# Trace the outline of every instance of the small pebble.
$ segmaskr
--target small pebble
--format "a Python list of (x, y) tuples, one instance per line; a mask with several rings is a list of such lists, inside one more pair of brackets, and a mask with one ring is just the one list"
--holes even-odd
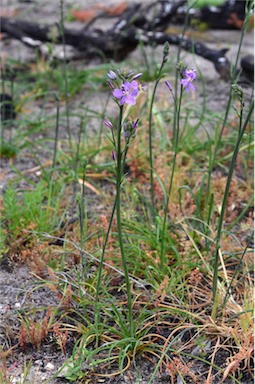
[(18, 302), (14, 304), (14, 308), (16, 309), (20, 309), (21, 308), (21, 304)]
[(46, 364), (45, 369), (47, 371), (51, 371), (55, 368), (53, 364), (49, 362), (49, 363)]

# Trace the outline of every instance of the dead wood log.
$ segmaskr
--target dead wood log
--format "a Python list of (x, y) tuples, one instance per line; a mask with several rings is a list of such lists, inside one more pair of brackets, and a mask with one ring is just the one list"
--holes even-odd
[[(205, 44), (198, 42), (194, 42), (187, 38), (175, 35), (159, 32), (145, 31), (141, 29), (130, 26), (130, 27), (121, 29), (115, 28), (106, 32), (98, 30), (93, 31), (81, 30), (77, 31), (69, 29), (64, 29), (64, 39), (66, 44), (76, 48), (82, 52), (83, 56), (90, 57), (94, 55), (98, 55), (98, 51), (101, 51), (105, 57), (113, 58), (118, 61), (123, 59), (136, 48), (140, 41), (147, 45), (155, 44), (159, 45), (163, 44), (168, 40), (169, 44), (178, 45), (180, 44), (184, 50), (191, 51), (200, 56), (214, 63), (216, 70), (222, 75), (219, 69), (223, 66), (228, 68), (230, 64), (225, 55), (228, 49), (215, 50), (208, 48)], [(12, 20), (5, 18), (1, 18), (2, 31), (19, 40), (26, 45), (32, 48), (37, 48), (41, 53), (45, 53), (45, 47), (44, 43), (53, 41), (52, 35), (54, 34), (54, 43), (61, 44), (63, 37), (57, 24), (53, 26), (42, 26), (34, 23), (21, 20)]]
[[(179, 18), (185, 8), (186, 4), (186, 0), (174, 0), (170, 1), (158, 1), (144, 7), (140, 3), (130, 5), (116, 21), (111, 28), (104, 30), (93, 27), (96, 21), (104, 17), (110, 17), (104, 12), (102, 12), (89, 22), (85, 28), (78, 30), (73, 30), (69, 28), (62, 29), (58, 23), (48, 26), (17, 19), (1, 18), (1, 31), (18, 40), (30, 47), (38, 49), (39, 52), (46, 54), (48, 49), (47, 44), (48, 42), (60, 45), (64, 43), (75, 48), (84, 57), (91, 58), (101, 52), (102, 56), (116, 60), (122, 60), (131, 52), (136, 48), (141, 41), (146, 45), (156, 44), (159, 45), (163, 44), (167, 41), (173, 45), (180, 45), (184, 50), (192, 52), (208, 60), (214, 64), (216, 70), (223, 79), (228, 80), (230, 75), (230, 62), (225, 56), (228, 49), (222, 49), (218, 50), (207, 47), (204, 43), (191, 40), (184, 36), (171, 34), (164, 32), (171, 22)], [(226, 7), (222, 10), (226, 11)]]

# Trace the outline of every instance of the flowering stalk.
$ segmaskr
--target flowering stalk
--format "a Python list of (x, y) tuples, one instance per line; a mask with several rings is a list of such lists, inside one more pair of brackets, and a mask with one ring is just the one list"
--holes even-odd
[[(99, 270), (97, 285), (95, 316), (95, 323), (99, 324), (99, 315), (98, 304), (104, 256), (115, 212), (116, 211), (117, 226), (118, 238), (127, 292), (128, 319), (130, 332), (130, 337), (134, 337), (134, 330), (132, 312), (132, 300), (129, 276), (128, 272), (127, 261), (124, 246), (122, 230), (121, 213), (121, 189), (124, 173), (124, 167), (127, 154), (130, 144), (130, 142), (135, 136), (138, 123), (138, 119), (132, 122), (123, 122), (123, 113), (124, 105), (127, 104), (134, 105), (136, 102), (136, 98), (141, 88), (140, 84), (136, 81), (141, 75), (140, 73), (135, 76), (130, 72), (123, 70), (116, 73), (113, 71), (109, 71), (108, 76), (110, 80), (108, 83), (112, 91), (112, 94), (119, 107), (119, 119), (117, 129), (117, 139), (115, 136), (112, 122), (108, 119), (104, 119), (104, 125), (110, 129), (112, 136), (111, 141), (113, 145), (112, 157), (116, 165), (116, 196), (106, 236), (103, 246)], [(122, 132), (123, 130), (125, 143), (124, 149), (122, 149)], [(115, 89), (113, 83), (115, 83), (117, 87)]]
[[(213, 168), (215, 164), (215, 161), (219, 148), (223, 134), (224, 133), (228, 118), (231, 107), (233, 95), (232, 88), (229, 93), (229, 97), (225, 111), (225, 113), (219, 134), (216, 141), (212, 159), (210, 169), (209, 167), (208, 173), (207, 188), (205, 201), (205, 205), (208, 205), (211, 188), (210, 189), (211, 183), (211, 175)], [(237, 77), (237, 67), (240, 56), (241, 49), (243, 42), (244, 35), (247, 30), (248, 26), (250, 25), (250, 21), (253, 14), (252, 10), (254, 2), (249, 2), (251, 3), (247, 5), (245, 18), (241, 32), (240, 39), (238, 46), (238, 50), (233, 68), (232, 69), (232, 81), (235, 83), (237, 80), (236, 75)], [(208, 217), (208, 223), (209, 221), (209, 215)]]
[(162, 230), (162, 236), (160, 254), (160, 259), (161, 269), (163, 269), (166, 264), (165, 249), (165, 236), (166, 226), (168, 214), (169, 204), (171, 193), (173, 182), (175, 170), (177, 156), (177, 152), (179, 137), (179, 127), (180, 115), (181, 105), (183, 90), (183, 85), (181, 85), (181, 90), (179, 100), (175, 100), (176, 116), (176, 128), (174, 138), (174, 144), (175, 148), (174, 151), (174, 155), (172, 165), (171, 175), (169, 184), (167, 192), (166, 200), (164, 210), (164, 212)]
[(120, 106), (119, 123), (117, 134), (117, 138), (116, 159), (117, 162), (116, 167), (116, 208), (117, 228), (119, 245), (121, 254), (123, 270), (124, 270), (125, 282), (127, 291), (128, 311), (128, 316), (130, 331), (130, 336), (134, 337), (133, 321), (132, 312), (132, 300), (130, 287), (130, 283), (128, 271), (127, 262), (124, 248), (122, 231), (121, 214), (121, 188), (123, 177), (122, 151), (121, 144), (121, 138), (123, 110), (123, 106)]
[(180, 97), (178, 99), (176, 94), (174, 96), (171, 85), (166, 81), (166, 85), (173, 97), (174, 101), (175, 110), (174, 133), (173, 137), (174, 155), (172, 164), (172, 168), (170, 180), (167, 192), (166, 202), (165, 203), (163, 220), (162, 231), (162, 236), (160, 254), (160, 262), (162, 270), (166, 264), (165, 249), (165, 235), (168, 212), (168, 209), (172, 188), (173, 183), (177, 157), (179, 140), (180, 124), (180, 115), (182, 99), (184, 90), (187, 92), (196, 90), (192, 82), (196, 79), (196, 74), (195, 70), (190, 70), (186, 69), (186, 65), (182, 63), (178, 63), (177, 68), (177, 74), (179, 73), (181, 77), (180, 85), (181, 85), (180, 93)]
[(152, 126), (153, 106), (157, 88), (159, 83), (161, 79), (162, 71), (168, 59), (169, 49), (169, 45), (167, 41), (164, 46), (162, 62), (160, 68), (157, 73), (157, 76), (151, 99), (149, 115), (149, 151), (150, 173), (150, 187), (151, 203), (151, 207), (153, 218), (154, 220), (155, 218), (155, 204), (154, 181), (153, 154), (153, 133)]

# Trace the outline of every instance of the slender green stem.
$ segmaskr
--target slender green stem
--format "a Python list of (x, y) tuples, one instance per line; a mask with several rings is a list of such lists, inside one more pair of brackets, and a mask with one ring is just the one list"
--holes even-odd
[[(0, 119), (1, 134), (0, 151), (2, 146), (3, 148), (4, 144), (4, 137), (5, 125), (3, 119)], [(4, 66), (2, 64), (0, 70), (1, 76), (1, 80), (2, 92), (5, 93), (5, 82), (4, 69), (3, 71)], [(2, 162), (3, 158), (4, 157), (0, 156), (0, 164), (2, 167)]]
[[(98, 330), (100, 312), (99, 309), (99, 294), (100, 290), (102, 273), (103, 269), (104, 257), (112, 225), (115, 212), (116, 210), (117, 220), (118, 237), (122, 259), (124, 273), (127, 291), (128, 303), (128, 317), (130, 328), (130, 333), (132, 338), (134, 335), (133, 327), (132, 308), (132, 301), (130, 289), (130, 284), (128, 272), (127, 263), (125, 257), (124, 247), (123, 242), (121, 220), (121, 198), (121, 187), (123, 176), (123, 171), (127, 153), (128, 151), (128, 144), (122, 153), (121, 146), (121, 131), (122, 127), (123, 107), (120, 107), (120, 112), (117, 137), (117, 142), (115, 142), (115, 137), (113, 137), (113, 142), (116, 152), (117, 161), (116, 168), (116, 196), (109, 223), (103, 246), (100, 262), (96, 289), (95, 312), (95, 324)], [(99, 337), (99, 333), (97, 330), (96, 335), (96, 343), (98, 346)]]
[(221, 211), (219, 219), (217, 232), (216, 237), (216, 248), (214, 262), (213, 290), (214, 306), (213, 305), (212, 316), (215, 318), (217, 311), (217, 297), (218, 271), (219, 255), (220, 243), (224, 217), (226, 208), (227, 200), (229, 196), (229, 191), (232, 178), (238, 153), (239, 153), (239, 147), (244, 134), (248, 124), (254, 108), (254, 104), (252, 103), (249, 110), (245, 121), (242, 126), (242, 112), (240, 115), (240, 121), (239, 132), (240, 132), (233, 154), (230, 165), (229, 170), (227, 181), (224, 193)]
[(51, 174), (51, 178), (52, 180), (53, 173), (55, 169), (56, 164), (57, 150), (58, 139), (59, 127), (59, 100), (58, 95), (55, 95), (56, 101), (56, 125), (55, 134), (54, 143), (53, 160)]
[(87, 162), (85, 158), (84, 158), (82, 162), (83, 169), (82, 180), (82, 193), (78, 202), (79, 219), (80, 231), (80, 244), (81, 252), (82, 268), (83, 276), (85, 279), (87, 271), (86, 265), (87, 265), (84, 251), (85, 237), (85, 233), (83, 232), (87, 232), (87, 224), (85, 229), (85, 222), (87, 218), (85, 207), (85, 202), (86, 198), (85, 187), (86, 172)]
[(99, 266), (97, 282), (96, 287), (96, 295), (95, 302), (94, 315), (94, 319), (95, 325), (97, 329), (96, 336), (96, 346), (98, 346), (99, 338), (98, 326), (100, 321), (99, 300), (99, 293), (100, 291), (102, 274), (104, 261), (104, 257), (111, 229), (115, 212), (116, 206), (116, 197), (115, 199), (114, 206), (113, 206), (111, 215), (107, 231), (103, 245), (101, 257)]
[(175, 103), (175, 122), (176, 126), (174, 130), (174, 135), (173, 139), (174, 143), (174, 156), (172, 164), (171, 175), (168, 189), (167, 194), (166, 201), (164, 209), (164, 213), (162, 229), (162, 235), (161, 244), (160, 257), (161, 269), (163, 269), (166, 264), (165, 251), (165, 235), (167, 220), (169, 205), (170, 198), (171, 194), (175, 171), (176, 163), (178, 148), (179, 137), (180, 125), (180, 114), (182, 98), (183, 88), (181, 85), (181, 91), (179, 101), (177, 106), (176, 104), (177, 100)]
[(165, 43), (162, 62), (156, 76), (156, 81), (153, 89), (151, 101), (150, 105), (149, 118), (149, 152), (150, 174), (150, 186), (151, 204), (151, 208), (153, 220), (154, 222), (156, 212), (155, 211), (155, 200), (154, 185), (154, 181), (153, 154), (153, 145), (154, 133), (152, 128), (153, 112), (153, 107), (157, 88), (159, 83), (161, 79), (162, 71), (167, 61), (168, 51), (169, 53), (169, 47), (168, 43)]
[(154, 183), (153, 179), (154, 179), (153, 159), (153, 135), (152, 126), (153, 106), (156, 92), (159, 81), (159, 79), (158, 79), (155, 84), (152, 95), (150, 107), (149, 116), (149, 153), (150, 173), (150, 187), (151, 203), (153, 219), (155, 218), (155, 206), (154, 201), (155, 203), (154, 190)]
[[(218, 304), (217, 295), (218, 273), (219, 254), (220, 244), (223, 222), (226, 206), (230, 185), (231, 181), (237, 156), (239, 152), (239, 147), (244, 133), (252, 113), (254, 107), (253, 103), (252, 103), (245, 122), (243, 126), (241, 121), (242, 117), (242, 113), (239, 117), (239, 133), (237, 142), (235, 146), (229, 170), (228, 177), (224, 194), (220, 217), (219, 219), (217, 232), (216, 237), (216, 248), (214, 262), (213, 291), (214, 305), (212, 311), (212, 317), (215, 318), (217, 313)], [(228, 102), (221, 130), (215, 146), (215, 148), (209, 172), (210, 177), (212, 170), (215, 163), (216, 156), (220, 145), (221, 140), (226, 124), (232, 102), (233, 97), (232, 88), (229, 94)], [(245, 31), (246, 31), (249, 19), (250, 19), (250, 7), (248, 7), (244, 24), (241, 35), (238, 52), (237, 54), (233, 72), (232, 73), (233, 79), (236, 83), (236, 69), (239, 58), (240, 52)], [(210, 178), (209, 176), (207, 190), (209, 194), (210, 188)]]
[(123, 240), (122, 228), (121, 217), (121, 188), (123, 177), (122, 149), (121, 146), (122, 123), (123, 113), (123, 106), (120, 106), (119, 122), (117, 136), (117, 142), (116, 155), (117, 159), (116, 174), (116, 208), (117, 228), (119, 245), (121, 254), (123, 270), (124, 272), (126, 288), (127, 292), (128, 312), (128, 318), (130, 330), (130, 336), (134, 337), (133, 321), (132, 312), (132, 301), (130, 283), (128, 271), (127, 261), (125, 255)]
[(75, 201), (77, 185), (78, 173), (78, 166), (79, 160), (80, 148), (81, 138), (83, 130), (83, 120), (81, 117), (80, 126), (80, 127), (78, 135), (77, 145), (75, 157), (73, 167), (73, 175), (74, 175), (72, 183), (72, 187), (73, 191), (72, 192), (71, 209), (71, 213), (72, 217), (74, 215), (75, 205)]
[[(59, 134), (59, 100), (57, 95), (55, 95), (56, 99), (57, 106), (56, 109), (57, 109), (56, 114), (56, 127), (55, 132), (54, 145), (53, 158), (52, 165), (49, 178), (49, 188), (47, 208), (49, 210), (51, 209), (52, 200), (53, 194), (53, 186), (55, 181), (54, 178), (56, 162), (57, 154), (58, 132)], [(50, 216), (50, 212), (48, 211), (49, 213)]]
[(10, 120), (11, 118), (10, 135), (9, 142), (12, 143), (13, 127), (14, 118), (13, 114), (14, 110), (13, 111), (14, 105), (13, 106), (14, 100), (14, 84), (13, 77), (12, 75), (10, 79), (11, 83), (11, 101), (12, 99), (11, 104), (12, 102), (11, 107), (11, 113)]
[(64, 67), (64, 71), (63, 75), (64, 75), (65, 95), (66, 113), (67, 131), (69, 143), (70, 151), (72, 147), (71, 142), (70, 118), (69, 115), (69, 100), (68, 83), (67, 72), (66, 45), (64, 27), (64, 1), (60, 0), (60, 28), (62, 40), (63, 49), (64, 61), (63, 59)]
[(149, 78), (151, 78), (151, 71), (150, 73), (151, 66), (147, 57), (147, 54), (145, 49), (144, 44), (142, 40), (139, 40), (139, 46), (141, 50), (142, 56), (144, 60), (145, 65), (147, 72)]

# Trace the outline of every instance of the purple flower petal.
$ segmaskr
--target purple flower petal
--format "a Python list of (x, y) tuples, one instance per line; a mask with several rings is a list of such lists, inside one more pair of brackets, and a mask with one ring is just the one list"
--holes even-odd
[(132, 88), (135, 90), (139, 90), (139, 83), (137, 81), (133, 80), (131, 83)]
[(131, 83), (129, 82), (124, 82), (122, 86), (123, 92), (129, 92), (131, 87)]
[(193, 91), (195, 91), (195, 88), (193, 84), (191, 83), (193, 82), (189, 82), (186, 88), (185, 87), (186, 92)]
[(117, 98), (118, 98), (118, 99), (123, 97), (123, 93), (122, 90), (118, 89), (115, 89), (113, 92), (113, 96)]
[(186, 78), (187, 79), (182, 79), (181, 81), (181, 85), (184, 85), (182, 86), (187, 87), (190, 82), (190, 80)]
[(185, 71), (185, 75), (186, 77), (191, 79), (194, 80), (196, 79), (196, 73), (194, 69), (188, 70), (187, 68)]
[(125, 97), (124, 95), (120, 102), (120, 105), (122, 105), (126, 103), (127, 104), (131, 105), (135, 105), (135, 100), (133, 96), (131, 95), (126, 95)]
[(126, 102), (126, 104), (135, 105), (136, 101), (135, 98), (138, 94), (140, 89), (139, 84), (137, 81), (133, 80), (130, 84), (130, 82), (125, 82), (121, 85), (120, 89), (116, 88), (113, 92), (113, 96), (120, 100), (119, 101), (120, 105), (124, 105)]

